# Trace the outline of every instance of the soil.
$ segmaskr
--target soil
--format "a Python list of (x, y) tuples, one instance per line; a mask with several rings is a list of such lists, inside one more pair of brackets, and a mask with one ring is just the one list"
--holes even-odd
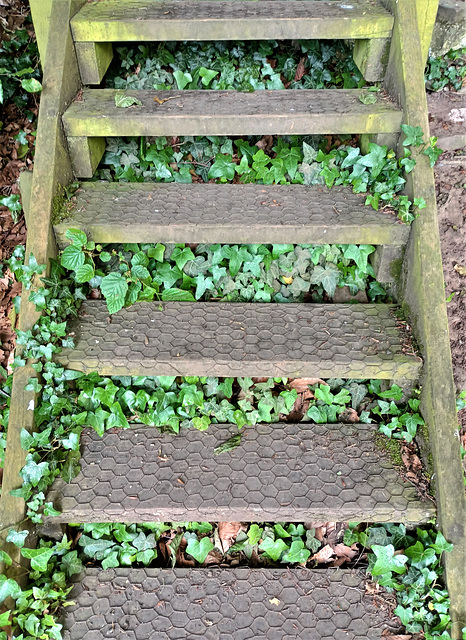
[[(436, 189), (440, 235), (441, 241), (446, 295), (450, 334), (454, 379), (458, 390), (466, 389), (466, 147), (443, 153), (435, 167)], [(448, 146), (448, 138), (466, 134), (466, 93), (441, 92), (428, 96), (431, 126), (431, 135), (435, 135)], [(464, 409), (459, 415), (463, 429), (466, 430), (466, 412)], [(463, 122), (452, 122), (452, 111), (456, 120), (463, 118)]]

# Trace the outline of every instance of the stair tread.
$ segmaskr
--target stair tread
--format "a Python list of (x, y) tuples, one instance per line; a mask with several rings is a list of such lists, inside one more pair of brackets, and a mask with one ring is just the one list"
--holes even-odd
[(433, 503), (420, 501), (414, 488), (402, 480), (386, 453), (376, 443), (377, 425), (342, 424), (280, 423), (243, 427), (240, 447), (216, 456), (213, 450), (239, 430), (235, 425), (211, 425), (204, 433), (194, 429), (183, 430), (177, 435), (160, 433), (158, 428), (138, 425), (125, 429), (112, 429), (101, 437), (88, 428), (82, 433), (81, 472), (70, 484), (57, 480), (48, 497), (61, 512), (53, 521), (70, 522), (223, 521), (332, 521), (419, 522), (428, 520), (436, 513)]
[(276, 0), (249, 2), (208, 1), (196, 2), (131, 0), (102, 0), (86, 4), (71, 21), (72, 28), (75, 40), (92, 42), (127, 41), (204, 40), (286, 39), (335, 38), (343, 39), (389, 37), (393, 26), (393, 16), (377, 2), (369, 0), (353, 0), (349, 3), (322, 1), (293, 2)]
[(68, 228), (79, 228), (87, 233), (89, 239), (99, 243), (144, 242), (172, 242), (248, 244), (258, 243), (333, 244), (406, 244), (410, 229), (393, 215), (377, 212), (365, 205), (366, 194), (354, 194), (350, 188), (336, 186), (330, 190), (323, 186), (287, 185), (226, 184), (132, 183), (91, 182), (80, 184), (70, 217), (53, 227), (60, 249), (69, 243), (65, 235)]
[(183, 638), (205, 637), (211, 640), (288, 640), (331, 640), (342, 637), (353, 640), (369, 637), (374, 640), (385, 637), (382, 632), (394, 625), (387, 608), (376, 607), (370, 594), (366, 592), (366, 578), (363, 570), (347, 569), (325, 569), (313, 570), (300, 567), (291, 569), (229, 568), (208, 567), (183, 569), (137, 569), (123, 568), (103, 570), (92, 568), (73, 578), (74, 586), (69, 597), (75, 603), (66, 608), (64, 619), (64, 640), (97, 640), (105, 638), (131, 638), (135, 640), (175, 640)]
[(86, 372), (97, 371), (104, 375), (197, 375), (242, 377), (263, 375), (293, 377), (308, 376), (354, 378), (417, 379), (421, 365), (420, 357), (404, 353), (403, 334), (397, 329), (396, 306), (380, 304), (307, 304), (152, 302), (138, 302), (110, 317), (105, 302), (96, 300), (83, 303), (80, 317), (71, 321), (69, 330), (75, 337), (75, 349), (65, 349), (55, 359), (70, 368)]
[[(120, 108), (115, 106), (115, 95), (124, 93), (113, 89), (85, 89), (79, 99), (74, 101), (63, 115), (63, 123), (68, 136), (82, 137), (123, 136), (246, 135), (281, 134), (318, 134), (395, 133), (399, 132), (402, 119), (402, 112), (397, 105), (379, 94), (375, 104), (363, 104), (359, 99), (367, 91), (363, 89), (340, 89), (255, 91), (251, 93), (203, 90), (191, 91), (168, 91), (132, 90), (125, 93), (143, 102), (141, 107)], [(154, 100), (154, 96), (172, 99), (160, 105)]]

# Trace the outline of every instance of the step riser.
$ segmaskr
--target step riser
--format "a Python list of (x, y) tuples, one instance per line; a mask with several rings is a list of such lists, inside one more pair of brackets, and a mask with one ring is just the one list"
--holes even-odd
[(413, 487), (402, 481), (386, 454), (375, 443), (377, 427), (373, 425), (332, 424), (328, 425), (280, 423), (243, 427), (240, 447), (215, 456), (213, 450), (239, 431), (235, 425), (211, 425), (207, 431), (183, 430), (177, 435), (161, 434), (157, 428), (137, 425), (125, 430), (112, 429), (101, 437), (89, 428), (82, 435), (81, 473), (69, 484), (57, 481), (48, 497), (63, 514), (52, 520), (57, 522), (244, 521), (326, 521), (427, 522), (435, 512), (433, 504), (420, 502)]
[(393, 243), (393, 235), (390, 229), (382, 230), (376, 226), (369, 226), (363, 229), (339, 229), (328, 226), (315, 227), (308, 229), (298, 226), (256, 226), (242, 230), (236, 226), (224, 226), (220, 229), (213, 225), (175, 225), (137, 224), (128, 228), (115, 225), (81, 224), (78, 220), (70, 219), (67, 224), (53, 226), (59, 248), (62, 249), (70, 243), (65, 234), (70, 227), (79, 229), (85, 232), (89, 240), (99, 243), (162, 243), (249, 244), (341, 244), (359, 244), (388, 245)]
[(391, 133), (398, 130), (402, 120), (398, 116), (394, 119), (387, 114), (373, 114), (365, 116), (337, 113), (325, 114), (304, 114), (296, 116), (286, 114), (278, 115), (272, 113), (265, 115), (247, 115), (213, 116), (182, 117), (178, 115), (164, 115), (158, 119), (140, 120), (121, 119), (119, 122), (97, 118), (94, 120), (84, 119), (69, 126), (65, 120), (65, 128), (69, 136), (73, 137), (75, 130), (79, 128), (81, 137), (128, 137), (151, 136), (155, 137), (198, 136), (299, 135), (362, 134)]

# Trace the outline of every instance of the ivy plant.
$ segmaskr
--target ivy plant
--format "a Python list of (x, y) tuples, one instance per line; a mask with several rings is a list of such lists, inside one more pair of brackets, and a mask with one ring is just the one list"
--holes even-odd
[(427, 640), (435, 638), (450, 639), (449, 629), (451, 625), (449, 610), (450, 602), (447, 591), (441, 583), (443, 569), (441, 558), (443, 552), (450, 552), (454, 546), (445, 540), (443, 534), (432, 527), (417, 528), (415, 532), (407, 531), (405, 525), (385, 524), (372, 526), (366, 529), (350, 522), (350, 528), (345, 532), (344, 543), (350, 545), (356, 542), (371, 551), (368, 557), (368, 571), (378, 583), (390, 592), (395, 592), (398, 603), (395, 611), (408, 633), (424, 633)]
[(294, 42), (285, 41), (215, 42), (198, 42), (145, 44), (131, 47), (116, 47), (116, 55), (106, 78), (107, 86), (125, 90), (150, 89), (162, 90), (167, 89), (183, 90), (204, 89), (250, 91), (268, 89), (276, 90), (288, 88), (318, 89), (334, 87), (351, 88), (362, 87), (364, 81), (353, 60), (351, 48), (342, 41), (301, 40)]
[(451, 90), (458, 91), (463, 87), (466, 76), (466, 47), (458, 49), (452, 49), (444, 55), (437, 57), (429, 57), (427, 64), (425, 75), (426, 85), (430, 91), (439, 91), (445, 88), (449, 88)]
[(183, 301), (210, 300), (267, 302), (295, 302), (307, 300), (321, 302), (333, 296), (337, 287), (348, 287), (352, 295), (366, 290), (371, 301), (387, 297), (382, 286), (375, 281), (373, 269), (367, 259), (376, 249), (371, 245), (210, 245), (200, 244), (193, 250), (183, 245), (150, 244), (98, 245), (88, 241), (85, 233), (76, 229), (67, 229), (66, 236), (71, 242), (61, 253), (61, 266), (73, 271), (73, 279), (79, 284), (88, 283), (94, 289), (100, 290), (107, 303), (109, 312), (113, 313), (140, 300)]

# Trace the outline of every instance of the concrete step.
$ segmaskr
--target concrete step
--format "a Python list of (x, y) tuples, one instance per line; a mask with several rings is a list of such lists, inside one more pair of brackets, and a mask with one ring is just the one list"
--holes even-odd
[(128, 429), (112, 429), (100, 437), (91, 428), (82, 433), (81, 472), (69, 485), (58, 479), (47, 497), (62, 514), (53, 521), (66, 522), (232, 521), (305, 521), (426, 522), (436, 514), (433, 503), (420, 501), (414, 488), (401, 479), (384, 449), (377, 444), (378, 426), (364, 424), (350, 425), (346, 424), (277, 423), (243, 427), (241, 446), (216, 456), (213, 450), (239, 430), (235, 425), (211, 425), (204, 433), (194, 429), (184, 430), (179, 434), (161, 434), (158, 428), (137, 425)]
[[(409, 227), (398, 220), (396, 216), (375, 211), (364, 204), (366, 196), (338, 186), (330, 190), (323, 186), (238, 184), (191, 184), (83, 182), (77, 192), (71, 215), (53, 227), (60, 249), (70, 243), (65, 235), (68, 228), (77, 228), (86, 232), (89, 240), (99, 243), (171, 242), (248, 244), (260, 243), (281, 244), (359, 244), (404, 245), (409, 235)], [(66, 214), (70, 203), (66, 203)]]
[(193, 640), (200, 637), (210, 640), (343, 640), (382, 639), (389, 628), (393, 628), (393, 621), (386, 609), (376, 608), (373, 603), (373, 597), (366, 593), (364, 571), (335, 569), (312, 570), (299, 567), (290, 569), (209, 568), (205, 569), (110, 569), (105, 571), (89, 568), (84, 573), (74, 578), (75, 585), (69, 597), (75, 604), (66, 608), (64, 623), (64, 640), (99, 640), (106, 638), (141, 640)]
[(418, 379), (422, 360), (414, 355), (403, 353), (403, 334), (397, 329), (396, 306), (380, 304), (307, 304), (151, 302), (138, 302), (110, 316), (105, 301), (88, 301), (82, 305), (80, 317), (69, 322), (69, 331), (75, 338), (75, 349), (64, 349), (55, 359), (69, 368), (87, 372), (97, 371), (104, 375), (164, 375), (187, 376), (194, 375), (243, 377), (248, 376), (345, 378)]

